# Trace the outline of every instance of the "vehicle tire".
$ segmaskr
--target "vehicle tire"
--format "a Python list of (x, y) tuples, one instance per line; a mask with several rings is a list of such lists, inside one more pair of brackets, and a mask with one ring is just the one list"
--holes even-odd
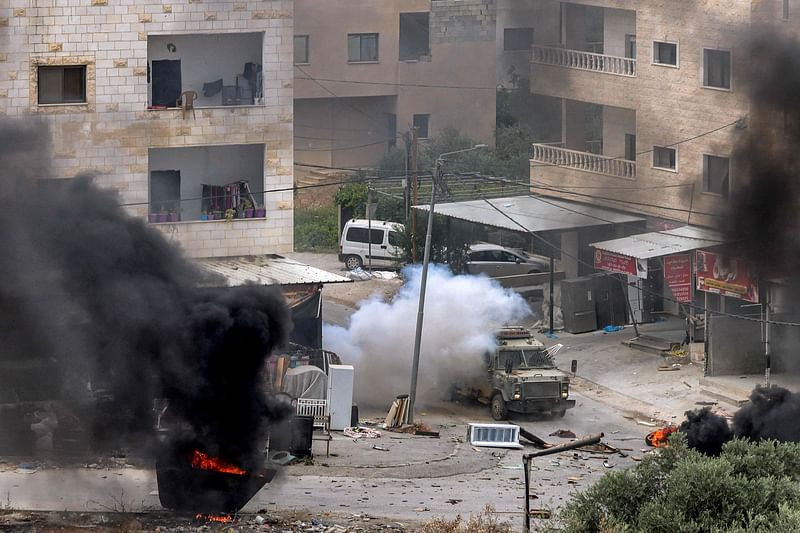
[(363, 267), (363, 262), (360, 256), (356, 255), (347, 255), (344, 259), (344, 263), (347, 269), (352, 270)]
[(494, 420), (499, 421), (506, 420), (508, 416), (508, 411), (506, 402), (503, 398), (501, 393), (497, 393), (492, 397), (491, 408), (492, 416)]

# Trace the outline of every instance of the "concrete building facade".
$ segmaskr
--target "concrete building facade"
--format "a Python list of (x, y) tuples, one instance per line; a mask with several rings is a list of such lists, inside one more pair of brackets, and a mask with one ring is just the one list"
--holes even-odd
[(493, 142), (495, 123), (495, 0), (341, 0), (333, 3), (316, 0), (295, 0), (295, 151), (297, 161), (322, 166), (343, 167), (372, 165), (392, 146), (403, 146), (401, 135), (416, 126), (421, 138), (433, 137), (444, 128), (453, 127), (481, 142)]
[[(53, 150), (52, 174), (41, 178), (70, 178), (83, 173), (91, 174), (98, 185), (118, 191), (120, 201), (132, 215), (146, 218), (194, 258), (288, 252), (292, 250), (293, 79), (292, 70), (293, 1), (289, 0), (217, 0), (211, 3), (189, 0), (171, 2), (147, 0), (11, 0), (0, 12), (0, 112), (8, 116), (43, 120), (49, 127)], [(247, 204), (259, 218), (223, 220), (225, 210)]]

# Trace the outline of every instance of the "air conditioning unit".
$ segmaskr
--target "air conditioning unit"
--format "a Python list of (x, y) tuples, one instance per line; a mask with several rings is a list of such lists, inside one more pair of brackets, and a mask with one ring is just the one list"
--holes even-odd
[(512, 448), (519, 449), (523, 447), (519, 442), (520, 427), (512, 424), (470, 423), (468, 427), (468, 439), (473, 446), (482, 447)]

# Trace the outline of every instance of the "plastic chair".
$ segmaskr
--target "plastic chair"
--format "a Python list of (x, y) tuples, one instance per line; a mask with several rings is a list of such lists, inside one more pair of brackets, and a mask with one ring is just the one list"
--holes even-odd
[(197, 92), (189, 90), (181, 93), (180, 98), (177, 100), (176, 105), (180, 106), (182, 110), (183, 119), (187, 118), (186, 117), (186, 112), (191, 109), (193, 118), (196, 118), (194, 105), (194, 101), (198, 98)]

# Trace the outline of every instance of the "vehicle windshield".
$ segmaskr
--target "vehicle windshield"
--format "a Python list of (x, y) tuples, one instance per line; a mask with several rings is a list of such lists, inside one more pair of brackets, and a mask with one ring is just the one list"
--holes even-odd
[(507, 364), (511, 363), (511, 368), (515, 370), (519, 369), (538, 368), (554, 368), (554, 363), (551, 356), (544, 350), (538, 349), (531, 349), (503, 350), (499, 352), (498, 361), (498, 369), (505, 369)]

